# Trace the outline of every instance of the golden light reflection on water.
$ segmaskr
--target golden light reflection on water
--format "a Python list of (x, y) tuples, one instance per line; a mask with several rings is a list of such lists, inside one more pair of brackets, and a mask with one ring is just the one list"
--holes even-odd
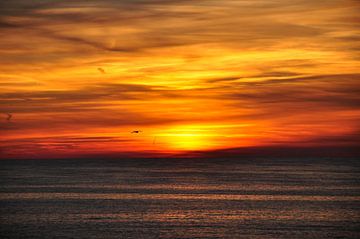
[[(65, 190), (73, 189), (82, 190), (88, 189), (95, 190), (109, 189), (124, 190), (185, 190), (191, 192), (197, 191), (198, 194), (205, 191), (214, 190), (221, 190), (229, 192), (233, 191), (254, 192), (262, 192), (266, 190), (274, 192), (284, 192), (289, 191), (293, 192), (299, 191), (299, 192), (307, 190), (313, 192), (321, 190), (335, 191), (336, 190), (354, 190), (352, 191), (360, 190), (360, 186), (323, 186), (307, 185), (309, 186), (301, 185), (285, 185), (263, 184), (252, 183), (239, 185), (240, 184), (229, 182), (226, 184), (206, 185), (205, 183), (189, 184), (162, 184), (140, 185), (132, 185), (120, 184), (108, 185), (94, 184), (90, 185), (86, 184), (75, 184), (69, 185), (65, 184), (47, 185), (29, 185), (25, 187), (23, 186), (7, 186), (6, 189), (22, 189), (26, 188), (37, 189), (49, 189), (53, 188)], [(166, 173), (166, 171), (158, 171), (158, 173)], [(269, 174), (273, 174), (271, 171)]]
[[(234, 221), (261, 220), (285, 221), (286, 220), (308, 220), (310, 217), (312, 221), (321, 221), (325, 220), (333, 222), (340, 221), (339, 213), (345, 213), (349, 216), (360, 219), (356, 213), (327, 211), (318, 211), (294, 209), (295, 210), (279, 210), (275, 214), (273, 210), (266, 209), (260, 210), (225, 210), (166, 210), (162, 212), (160, 211), (149, 211), (145, 213), (136, 212), (116, 213), (101, 213), (91, 214), (87, 213), (75, 214), (70, 214), (59, 217), (58, 215), (41, 214), (37, 215), (37, 221), (51, 221), (55, 222), (64, 219), (68, 222), (104, 222), (108, 223), (113, 222), (129, 222), (141, 220), (143, 223), (148, 222), (161, 222), (165, 223), (174, 222), (201, 222), (205, 220), (209, 223), (219, 222)], [(8, 217), (8, 222), (20, 220), (18, 218), (27, 214), (20, 214), (18, 215), (12, 215)]]
[(63, 199), (79, 199), (83, 200), (92, 199), (96, 199), (129, 200), (129, 199), (133, 200), (137, 199), (142, 200), (240, 200), (263, 201), (360, 201), (360, 196), (324, 196), (302, 195), (253, 195), (243, 194), (245, 195), (237, 194), (152, 194), (130, 193), (123, 193), (119, 194), (113, 193), (0, 193), (0, 200), (15, 200), (13, 199), (31, 200), (48, 199), (46, 200)]
[(32, 234), (37, 235), (41, 233), (65, 239), (71, 232), (77, 238), (104, 238), (104, 227), (108, 238), (174, 238), (174, 234), (180, 238), (236, 238), (240, 235), (246, 238), (261, 239), (270, 234), (287, 238), (295, 233), (301, 238), (328, 238), (330, 228), (335, 237), (358, 238), (358, 223), (360, 219), (358, 205), (360, 201), (359, 187), (356, 183), (358, 174), (358, 161), (342, 159), (303, 159), (295, 161), (291, 158), (269, 160), (260, 158), (245, 160), (178, 159), (78, 160), (19, 160), (5, 161), (0, 174), (1, 184), (0, 204), (5, 205), (0, 216), (1, 229), (8, 228), (7, 235)]

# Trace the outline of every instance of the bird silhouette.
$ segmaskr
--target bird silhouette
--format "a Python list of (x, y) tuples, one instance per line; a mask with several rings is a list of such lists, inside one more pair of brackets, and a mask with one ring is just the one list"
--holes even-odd
[(139, 130), (135, 130), (130, 133), (134, 134), (132, 133), (138, 133), (143, 132)]
[(12, 116), (12, 114), (8, 113), (6, 113), (7, 117), (6, 120), (9, 121), (11, 120)]
[(105, 70), (102, 68), (97, 68), (100, 73), (105, 74), (106, 74)]

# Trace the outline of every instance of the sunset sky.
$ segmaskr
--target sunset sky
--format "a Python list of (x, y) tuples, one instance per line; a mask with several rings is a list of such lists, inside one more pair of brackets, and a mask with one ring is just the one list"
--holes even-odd
[[(290, 0), (87, 0), (12, 0), (0, 2), (0, 158), (56, 158), (114, 154), (130, 156), (169, 155), (193, 151), (207, 151), (264, 146), (309, 146), (313, 147), (352, 146), (360, 143), (360, 3), (356, 0)], [(131, 133), (134, 129), (142, 132)]]

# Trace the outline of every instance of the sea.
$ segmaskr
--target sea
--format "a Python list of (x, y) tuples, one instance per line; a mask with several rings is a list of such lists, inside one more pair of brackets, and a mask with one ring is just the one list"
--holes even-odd
[(284, 238), (291, 239), (302, 238), (313, 239), (330, 238), (360, 238), (360, 160), (345, 158), (271, 158), (167, 159), (114, 159), (0, 160), (0, 238), (82, 238), (86, 239), (127, 238), (141, 239), (162, 238)]

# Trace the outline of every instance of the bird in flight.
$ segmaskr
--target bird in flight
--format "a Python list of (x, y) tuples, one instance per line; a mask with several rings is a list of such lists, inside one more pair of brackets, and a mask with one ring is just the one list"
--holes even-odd
[(135, 130), (130, 133), (134, 134), (132, 133), (138, 133), (143, 132), (139, 130)]
[(100, 73), (105, 74), (106, 74), (105, 70), (102, 68), (97, 68)]
[(7, 117), (7, 119), (5, 120), (10, 121), (12, 117), (12, 114), (8, 113), (6, 113)]

